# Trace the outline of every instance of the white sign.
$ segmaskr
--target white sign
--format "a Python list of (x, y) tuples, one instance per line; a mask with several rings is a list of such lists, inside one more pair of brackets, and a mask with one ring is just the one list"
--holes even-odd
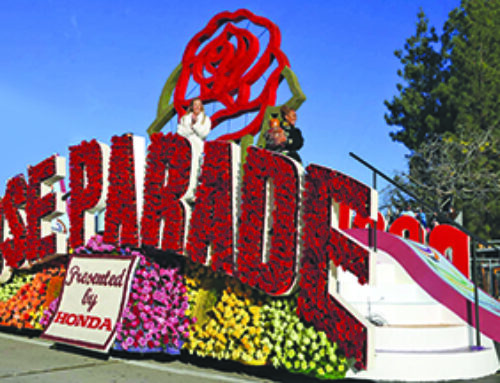
[(116, 335), (116, 326), (126, 306), (133, 274), (138, 258), (134, 256), (117, 256), (94, 254), (90, 255), (73, 255), (69, 262), (59, 304), (51, 322), (42, 335), (43, 338), (80, 347), (88, 348), (98, 351), (107, 352), (111, 346)]

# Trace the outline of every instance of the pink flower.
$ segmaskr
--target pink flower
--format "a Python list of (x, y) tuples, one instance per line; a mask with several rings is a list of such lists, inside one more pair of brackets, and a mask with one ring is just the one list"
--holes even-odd
[(124, 342), (123, 346), (126, 346), (127, 348), (133, 345), (134, 343), (134, 339), (131, 337), (127, 337)]
[(140, 347), (145, 347), (147, 345), (147, 341), (145, 337), (142, 337), (138, 339), (138, 343)]

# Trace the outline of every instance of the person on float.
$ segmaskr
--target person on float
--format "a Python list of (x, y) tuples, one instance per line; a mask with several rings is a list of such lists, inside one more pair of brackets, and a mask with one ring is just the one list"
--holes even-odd
[(266, 144), (266, 148), (288, 156), (301, 163), (303, 162), (297, 151), (302, 148), (304, 141), (301, 131), (295, 125), (297, 119), (297, 115), (295, 110), (283, 105), (280, 110), (282, 119), (278, 127), (274, 127), (268, 130), (265, 135)]
[(408, 203), (406, 209), (402, 211), (401, 215), (406, 215), (411, 217), (416, 218), (416, 215), (412, 208), (413, 207), (409, 204)]
[(194, 190), (201, 163), (201, 155), (203, 151), (204, 141), (210, 132), (211, 128), (211, 121), (210, 117), (206, 115), (203, 104), (200, 98), (194, 98), (191, 102), (186, 114), (180, 118), (176, 133), (190, 140), (192, 151), (192, 163), (191, 174), (196, 176), (190, 178), (190, 185), (186, 194), (185, 197), (188, 201), (192, 201), (194, 198)]
[(178, 134), (189, 139), (202, 150), (203, 148), (203, 142), (209, 133), (211, 128), (211, 122), (210, 117), (206, 115), (203, 104), (200, 98), (194, 98), (191, 102), (186, 114), (180, 119), (177, 129)]

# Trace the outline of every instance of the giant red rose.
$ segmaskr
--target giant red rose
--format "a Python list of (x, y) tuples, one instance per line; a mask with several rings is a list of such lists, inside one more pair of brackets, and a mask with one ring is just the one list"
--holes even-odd
[[(233, 12), (223, 12), (212, 18), (205, 28), (193, 37), (187, 46), (182, 61), (182, 69), (174, 92), (174, 107), (180, 118), (184, 114), (192, 99), (186, 94), (190, 78), (200, 85), (200, 90), (198, 95), (204, 103), (219, 102), (224, 107), (212, 115), (212, 129), (225, 120), (239, 116), (249, 112), (257, 112), (255, 118), (241, 130), (219, 137), (223, 139), (236, 140), (248, 134), (254, 135), (259, 132), (267, 106), (275, 105), (277, 89), (281, 80), (281, 74), (285, 66), (289, 66), (288, 59), (280, 49), (281, 37), (278, 27), (268, 19), (257, 16), (244, 8)], [(265, 28), (269, 34), (269, 43), (261, 53), (258, 38), (246, 29), (238, 27), (234, 24), (246, 19), (259, 27)], [(269, 76), (260, 94), (252, 99), (251, 88), (273, 65), (276, 59), (277, 66)]]

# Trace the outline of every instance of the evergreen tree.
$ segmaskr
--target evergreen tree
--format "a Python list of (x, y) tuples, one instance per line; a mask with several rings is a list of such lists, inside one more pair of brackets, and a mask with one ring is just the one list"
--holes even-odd
[(497, 147), (500, 139), (500, 0), (463, 0), (460, 6), (451, 12), (444, 26), (442, 36), (438, 36), (434, 28), (429, 28), (427, 19), (423, 11), (419, 11), (416, 35), (407, 39), (403, 50), (394, 52), (404, 67), (398, 73), (406, 85), (396, 84), (399, 94), (385, 104), (389, 112), (384, 116), (389, 126), (399, 126), (400, 130), (390, 133), (391, 139), (402, 143), (410, 150), (408, 179), (417, 193), (433, 198), (437, 206), (453, 197), (455, 208), (463, 210), (465, 226), (471, 231), (489, 238), (500, 238), (500, 159)]
[(428, 20), (422, 10), (418, 14), (416, 35), (407, 39), (403, 50), (395, 50), (395, 55), (400, 61), (403, 66), (403, 70), (398, 70), (398, 74), (408, 85), (396, 84), (400, 96), (395, 96), (391, 102), (384, 101), (390, 113), (385, 115), (386, 122), (390, 125), (402, 127), (399, 131), (390, 133), (391, 138), (402, 143), (411, 150), (417, 149), (422, 142), (436, 134), (441, 134), (451, 128), (450, 114), (447, 110), (446, 92), (442, 91), (450, 74), (447, 69), (447, 53), (445, 49), (437, 50), (439, 39), (434, 27), (428, 28)]

